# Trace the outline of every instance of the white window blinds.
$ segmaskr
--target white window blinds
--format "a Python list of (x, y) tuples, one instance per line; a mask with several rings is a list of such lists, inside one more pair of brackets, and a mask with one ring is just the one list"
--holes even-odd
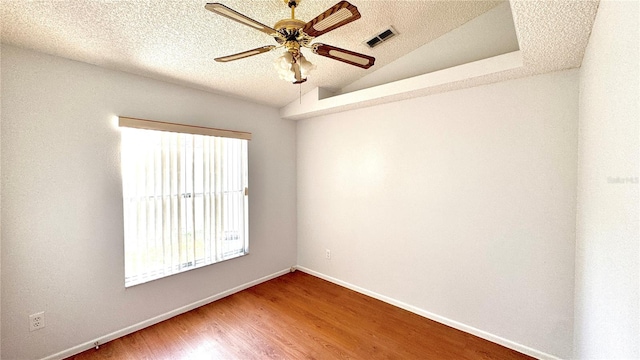
[[(215, 129), (203, 128), (126, 118), (119, 118), (122, 134), (121, 151), (122, 163), (125, 257), (125, 286), (130, 286), (206, 265), (248, 254), (248, 163), (247, 144), (251, 134)], [(202, 135), (203, 131), (230, 136), (238, 135), (242, 138)]]

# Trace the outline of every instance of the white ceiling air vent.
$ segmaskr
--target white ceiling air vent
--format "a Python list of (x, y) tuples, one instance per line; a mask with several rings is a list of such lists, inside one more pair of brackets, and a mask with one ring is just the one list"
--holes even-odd
[(365, 42), (370, 48), (373, 48), (379, 45), (393, 37), (399, 34), (397, 32), (392, 26), (389, 26), (389, 28), (381, 32)]

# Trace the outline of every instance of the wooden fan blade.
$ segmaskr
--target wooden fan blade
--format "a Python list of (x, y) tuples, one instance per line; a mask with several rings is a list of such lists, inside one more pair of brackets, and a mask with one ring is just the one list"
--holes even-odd
[(241, 59), (256, 55), (270, 51), (277, 46), (269, 45), (239, 53), (223, 57), (215, 58), (215, 61), (220, 62), (227, 62)]
[(338, 3), (307, 23), (305, 25), (302, 29), (303, 32), (312, 37), (317, 37), (328, 32), (347, 24), (360, 18), (361, 16), (356, 7), (346, 1), (341, 1)]
[(254, 20), (246, 16), (219, 3), (207, 3), (205, 6), (206, 9), (215, 13), (242, 24), (253, 28), (265, 33), (269, 35), (274, 35), (276, 32), (276, 30)]
[(324, 44), (317, 43), (312, 46), (313, 53), (347, 63), (362, 68), (367, 69), (374, 65), (375, 58), (370, 56)]

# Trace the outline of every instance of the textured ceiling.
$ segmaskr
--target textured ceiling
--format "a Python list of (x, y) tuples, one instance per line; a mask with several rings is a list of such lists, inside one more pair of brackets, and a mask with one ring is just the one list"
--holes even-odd
[(511, 8), (509, 2), (504, 2), (474, 19), (384, 66), (373, 69), (364, 76), (343, 88), (338, 93), (346, 93), (409, 78), (460, 65), (512, 52), (520, 49), (513, 21)]
[[(305, 51), (305, 56), (318, 67), (301, 88), (279, 79), (272, 63), (281, 51), (272, 52), (228, 63), (216, 63), (213, 58), (276, 43), (268, 36), (205, 10), (206, 0), (156, 1), (71, 0), (25, 1), (12, 1), (2, 0), (0, 14), (2, 42), (100, 66), (129, 72), (219, 93), (240, 97), (273, 106), (280, 107), (296, 99), (300, 91), (304, 93), (316, 87), (337, 90), (346, 86), (370, 72)], [(351, 0), (363, 15), (361, 19), (320, 37), (317, 41), (377, 57), (373, 69), (380, 68), (425, 44), (458, 27), (498, 5), (501, 1), (389, 1)], [(225, 5), (271, 27), (277, 21), (290, 16), (289, 10), (281, 0), (219, 0)], [(339, 0), (303, 0), (296, 10), (296, 18), (308, 21), (334, 4)], [(391, 24), (400, 33), (399, 37), (371, 50), (362, 43)]]
[[(505, 1), (350, 0), (362, 14), (361, 19), (320, 37), (318, 41), (377, 57), (376, 63), (369, 71), (306, 52), (305, 56), (318, 67), (301, 88), (279, 79), (272, 63), (281, 51), (267, 53), (229, 63), (216, 63), (213, 58), (276, 43), (269, 36), (203, 9), (207, 0), (122, 1), (116, 0), (0, 0), (0, 22), (2, 42), (104, 67), (120, 70), (218, 93), (239, 97), (276, 107), (297, 102), (298, 96), (318, 87), (339, 93), (373, 72), (382, 72), (390, 81), (404, 78), (391, 70), (432, 60), (427, 56), (414, 56), (421, 52), (446, 53), (446, 43), (465, 43), (460, 41), (448, 41), (466, 24), (494, 9)], [(518, 68), (452, 82), (366, 102), (372, 104), (431, 94), (555, 71), (580, 67), (598, 6), (598, 0), (509, 0), (523, 64)], [(291, 15), (281, 0), (218, 0), (224, 4), (269, 26)], [(303, 0), (296, 12), (296, 18), (310, 20), (339, 0)], [(390, 26), (394, 27), (401, 35), (373, 49), (367, 48), (362, 42)], [(333, 112), (363, 105), (354, 104), (326, 111)], [(471, 53), (473, 47), (462, 45)]]
[[(464, 64), (456, 67), (376, 86), (351, 93), (324, 95), (315, 99), (309, 96), (303, 97), (300, 105), (295, 101), (282, 108), (280, 113), (283, 118), (296, 120), (391, 102), (504, 81), (530, 76), (580, 67), (588, 43), (599, 2), (587, 0), (511, 0), (510, 5), (520, 48), (519, 51), (487, 59), (472, 63)], [(443, 73), (460, 75), (462, 73), (467, 74), (459, 78), (455, 76), (444, 82), (430, 83), (423, 78), (433, 75), (442, 80)], [(505, 66), (501, 59), (509, 55), (516, 55), (522, 58), (518, 66)], [(456, 31), (452, 31), (441, 38), (424, 46), (431, 47), (445, 38), (451, 38)], [(488, 72), (479, 71), (475, 74), (466, 73), (471, 68), (477, 70), (485, 67), (492, 70)], [(415, 86), (416, 81), (420, 83), (419, 87)], [(437, 51), (438, 45), (431, 49)]]

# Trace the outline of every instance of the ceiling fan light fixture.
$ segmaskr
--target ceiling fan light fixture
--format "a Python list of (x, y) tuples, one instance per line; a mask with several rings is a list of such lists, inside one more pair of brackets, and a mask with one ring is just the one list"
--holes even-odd
[(301, 54), (298, 60), (298, 64), (299, 64), (302, 77), (305, 78), (315, 69), (316, 69), (316, 65), (315, 65), (310, 62)]
[(289, 81), (290, 75), (292, 73), (291, 68), (292, 62), (293, 64), (293, 59), (292, 55), (288, 52), (284, 52), (281, 56), (277, 57), (274, 62), (274, 66), (278, 73), (280, 78), (284, 80)]
[[(297, 55), (297, 60), (288, 50), (274, 60), (274, 66), (277, 71), (280, 78), (286, 81), (294, 83), (299, 83), (304, 82), (312, 70), (313, 70), (317, 67), (310, 62), (301, 54)], [(298, 70), (298, 76), (296, 73)]]

